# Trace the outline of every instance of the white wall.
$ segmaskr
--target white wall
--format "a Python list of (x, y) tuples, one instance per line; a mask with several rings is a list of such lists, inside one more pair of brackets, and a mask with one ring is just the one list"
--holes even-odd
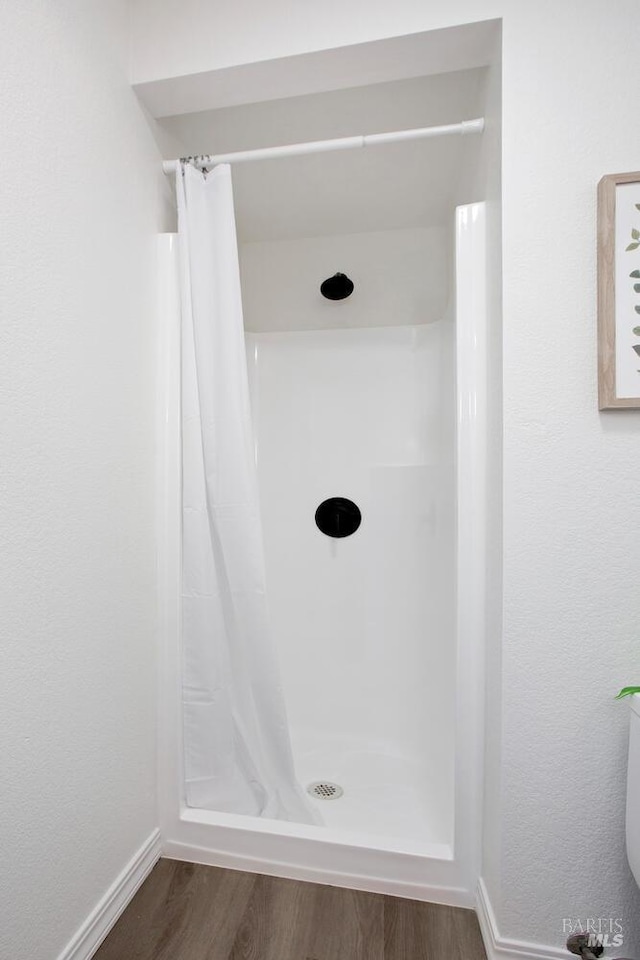
[(136, 0), (134, 75), (141, 79), (183, 73), (447, 26), (484, 17), (503, 17), (504, 363), (504, 572), (501, 724), (500, 850), (493, 852), (495, 874), (489, 886), (503, 936), (562, 945), (562, 917), (625, 917), (628, 955), (640, 954), (640, 897), (626, 865), (624, 849), (624, 788), (627, 712), (611, 698), (617, 687), (637, 675), (640, 601), (634, 578), (640, 555), (635, 518), (638, 495), (640, 413), (598, 413), (596, 390), (595, 283), (595, 185), (604, 173), (637, 168), (640, 151), (640, 126), (633, 121), (633, 94), (640, 82), (640, 20), (633, 0), (566, 0), (561, 4), (531, 0), (397, 0), (372, 0), (365, 9), (355, 0), (329, 0), (322, 5), (273, 0), (267, 8), (256, 0), (203, 5), (199, 0)]
[(27, 0), (4, 6), (0, 36), (2, 145), (0, 167), (2, 333), (0, 354), (2, 559), (0, 745), (2, 780), (0, 811), (0, 956), (17, 960), (53, 960), (155, 826), (154, 515), (154, 235), (161, 225), (158, 152), (128, 83), (128, 5), (117, 0)]
[[(429, 323), (442, 319), (449, 304), (451, 280), (451, 231), (444, 228), (417, 228), (284, 241), (241, 244), (240, 253), (245, 328), (252, 331), (274, 331), (387, 326)], [(346, 301), (332, 302), (322, 296), (319, 289), (321, 282), (337, 272), (346, 273), (355, 284), (354, 292)]]

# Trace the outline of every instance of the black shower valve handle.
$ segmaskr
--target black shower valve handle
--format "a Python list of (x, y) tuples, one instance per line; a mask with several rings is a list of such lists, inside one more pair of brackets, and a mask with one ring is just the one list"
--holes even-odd
[(360, 527), (362, 517), (359, 508), (353, 501), (343, 497), (332, 497), (322, 502), (318, 507), (315, 513), (315, 523), (319, 530), (328, 537), (340, 539), (350, 536)]

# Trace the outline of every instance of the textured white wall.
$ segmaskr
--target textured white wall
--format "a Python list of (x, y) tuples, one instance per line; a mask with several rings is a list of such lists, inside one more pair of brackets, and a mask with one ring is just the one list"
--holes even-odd
[[(444, 228), (416, 228), (327, 237), (316, 237), (289, 241), (248, 243), (241, 246), (241, 268), (245, 327), (252, 331), (282, 331), (403, 325), (429, 323), (442, 319), (449, 304), (451, 277), (451, 231)], [(346, 273), (355, 284), (354, 292), (347, 300), (335, 303), (323, 298), (319, 290), (321, 282), (337, 272)]]
[(627, 934), (624, 954), (640, 954), (640, 897), (626, 865), (624, 847), (624, 790), (627, 711), (611, 699), (618, 685), (638, 677), (640, 597), (634, 580), (640, 557), (637, 527), (640, 413), (597, 412), (595, 313), (595, 185), (604, 173), (638, 168), (640, 127), (633, 119), (634, 96), (640, 82), (640, 20), (634, 0), (565, 0), (561, 3), (536, 0), (369, 0), (328, 0), (322, 5), (287, 0), (222, 2), (136, 0), (134, 76), (149, 79), (441, 27), (485, 17), (503, 17), (504, 363), (504, 570), (502, 680), (501, 850), (493, 852), (495, 875), (490, 885), (503, 936), (561, 945), (563, 916), (625, 917)]
[(128, 6), (118, 0), (27, 0), (4, 5), (0, 35), (2, 147), (0, 151), (0, 298), (2, 317), (0, 339), (0, 522), (2, 530), (0, 753), (2, 764), (0, 819), (0, 956), (14, 960), (53, 960), (155, 826), (154, 515), (154, 236), (160, 225), (160, 180), (157, 149), (128, 83)]

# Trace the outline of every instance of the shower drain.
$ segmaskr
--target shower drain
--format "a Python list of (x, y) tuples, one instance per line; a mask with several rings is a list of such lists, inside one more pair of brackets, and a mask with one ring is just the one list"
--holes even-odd
[(312, 796), (319, 799), (327, 800), (331, 800), (340, 798), (344, 792), (342, 787), (335, 783), (327, 781), (320, 781), (311, 783), (307, 787), (307, 792)]

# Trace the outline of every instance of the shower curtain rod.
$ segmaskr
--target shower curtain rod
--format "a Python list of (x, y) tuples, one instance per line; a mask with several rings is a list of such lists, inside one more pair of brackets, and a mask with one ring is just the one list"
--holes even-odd
[[(308, 142), (214, 155), (203, 155), (189, 158), (200, 170), (223, 163), (240, 163), (254, 160), (284, 157), (365, 147), (379, 144), (431, 138), (453, 134), (481, 133), (484, 129), (484, 117), (451, 124), (383, 133)], [(163, 169), (166, 174), (174, 173), (179, 169), (180, 160), (163, 161)]]

